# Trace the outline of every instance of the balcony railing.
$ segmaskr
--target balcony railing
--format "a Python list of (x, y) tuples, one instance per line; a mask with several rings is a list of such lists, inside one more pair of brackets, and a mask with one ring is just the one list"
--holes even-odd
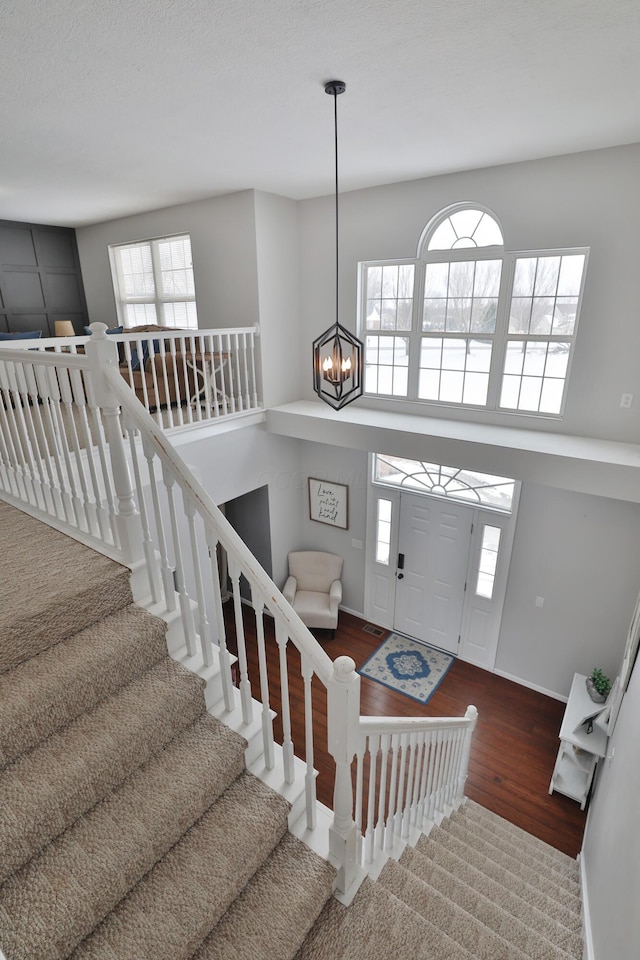
[[(256, 340), (259, 328), (255, 326), (192, 331), (145, 330), (110, 335), (118, 347), (118, 369), (122, 377), (157, 423), (165, 429), (194, 425), (207, 421), (237, 416), (261, 409), (256, 370)], [(21, 348), (63, 354), (83, 354), (88, 337), (57, 337), (25, 341), (18, 340), (0, 341), (0, 348), (9, 349)]]

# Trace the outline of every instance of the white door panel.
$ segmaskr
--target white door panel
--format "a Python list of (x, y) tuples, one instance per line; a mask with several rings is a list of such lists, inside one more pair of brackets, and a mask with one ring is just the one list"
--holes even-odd
[(472, 510), (464, 505), (457, 506), (402, 492), (401, 496), (398, 550), (404, 557), (404, 568), (398, 572), (394, 626), (396, 630), (452, 652), (457, 653), (464, 598), (464, 587), (469, 553), (472, 519)]

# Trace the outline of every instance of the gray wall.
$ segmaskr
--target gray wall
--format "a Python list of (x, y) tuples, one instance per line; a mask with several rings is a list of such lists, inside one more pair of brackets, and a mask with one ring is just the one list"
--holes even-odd
[[(621, 657), (638, 590), (640, 563), (640, 509), (639, 505), (524, 483), (522, 490), (495, 669), (549, 691), (568, 696), (574, 672), (589, 673), (598, 665), (610, 676), (615, 676)], [(535, 607), (535, 598), (544, 597), (544, 607)]]
[(186, 232), (191, 236), (199, 325), (204, 328), (248, 325), (258, 320), (258, 302), (254, 197), (251, 190), (199, 202), (181, 205), (77, 229), (78, 246), (90, 320), (115, 325), (117, 318), (108, 248), (110, 244), (123, 243)]
[[(640, 436), (640, 326), (637, 322), (637, 265), (640, 254), (640, 192), (636, 186), (640, 161), (640, 144), (629, 146), (465, 172), (347, 193), (341, 195), (340, 290), (341, 322), (355, 331), (357, 262), (372, 259), (414, 257), (421, 232), (430, 218), (447, 205), (460, 201), (475, 201), (491, 207), (503, 225), (506, 249), (514, 251), (589, 245), (591, 249), (581, 316), (564, 421), (420, 405), (419, 415), (487, 422), (637, 443)], [(325, 328), (334, 308), (333, 198), (325, 197), (300, 203), (301, 303), (307, 345)], [(622, 392), (635, 393), (634, 406), (628, 411), (619, 407)], [(308, 379), (307, 397), (313, 396)]]
[(584, 864), (595, 960), (629, 960), (638, 956), (640, 940), (640, 913), (638, 909), (640, 849), (640, 832), (638, 828), (638, 798), (640, 794), (640, 764), (638, 760), (638, 745), (640, 741), (640, 664), (636, 662), (627, 693), (623, 700), (617, 724), (609, 745), (608, 756), (614, 758), (604, 761), (589, 811), (583, 851)]
[(82, 334), (84, 325), (87, 321), (87, 311), (74, 229), (0, 220), (0, 331), (13, 333), (40, 330), (45, 337), (55, 335), (55, 320), (71, 320), (77, 334)]

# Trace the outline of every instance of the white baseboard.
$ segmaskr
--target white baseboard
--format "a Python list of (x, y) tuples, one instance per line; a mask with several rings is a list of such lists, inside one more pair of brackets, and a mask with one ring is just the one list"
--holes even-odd
[(496, 669), (493, 672), (497, 675), (547, 696), (565, 703), (568, 701), (568, 697), (547, 689), (543, 687), (503, 671)]
[(339, 610), (355, 616), (360, 619), (366, 620), (363, 613), (344, 606), (341, 603)]
[(583, 852), (579, 856), (581, 884), (582, 914), (583, 926), (583, 939), (584, 945), (583, 956), (583, 960), (596, 960), (592, 935), (587, 880)]

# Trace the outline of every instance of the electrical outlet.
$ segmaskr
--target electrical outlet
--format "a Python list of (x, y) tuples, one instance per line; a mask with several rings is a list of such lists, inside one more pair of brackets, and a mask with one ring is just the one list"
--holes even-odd
[(621, 397), (620, 403), (620, 407), (627, 409), (631, 408), (633, 400), (633, 393), (624, 393)]
[(535, 606), (541, 609), (544, 605), (544, 598), (538, 595), (535, 599)]

